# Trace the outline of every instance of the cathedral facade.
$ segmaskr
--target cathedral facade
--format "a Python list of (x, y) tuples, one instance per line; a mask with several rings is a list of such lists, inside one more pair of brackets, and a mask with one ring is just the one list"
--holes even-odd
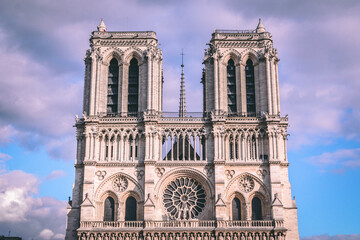
[(271, 37), (260, 21), (255, 30), (215, 30), (206, 49), (203, 61), (204, 67), (202, 79), (203, 89), (203, 113), (186, 113), (183, 72), (181, 78), (180, 108), (178, 113), (166, 113), (162, 111), (163, 93), (162, 54), (154, 31), (134, 32), (109, 32), (102, 20), (97, 31), (91, 32), (90, 47), (85, 56), (85, 74), (83, 114), (81, 118), (76, 117), (77, 143), (76, 172), (72, 198), (68, 205), (66, 239), (103, 240), (262, 240), (299, 239), (296, 202), (292, 197), (288, 174), (287, 143), (288, 118), (280, 115), (278, 68), (278, 56)]

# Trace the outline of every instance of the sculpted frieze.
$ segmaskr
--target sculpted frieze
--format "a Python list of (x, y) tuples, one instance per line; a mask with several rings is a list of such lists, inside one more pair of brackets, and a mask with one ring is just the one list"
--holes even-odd
[(144, 46), (148, 45), (148, 41), (146, 40), (140, 39), (138, 40), (108, 40), (100, 41), (99, 43), (103, 46)]
[(259, 47), (261, 46), (261, 42), (256, 42), (252, 41), (246, 42), (235, 42), (222, 41), (224, 42), (219, 42), (217, 43), (217, 47), (222, 48), (242, 48), (246, 47), (250, 48)]

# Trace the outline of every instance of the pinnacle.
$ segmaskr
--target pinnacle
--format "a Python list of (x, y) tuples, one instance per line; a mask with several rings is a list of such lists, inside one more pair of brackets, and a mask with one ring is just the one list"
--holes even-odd
[(104, 24), (103, 18), (101, 18), (101, 22), (100, 23), (97, 27), (98, 31), (105, 32), (106, 32), (107, 29), (105, 23)]
[(262, 23), (261, 18), (259, 18), (259, 22), (257, 26), (256, 31), (258, 33), (262, 33), (266, 31), (266, 30)]

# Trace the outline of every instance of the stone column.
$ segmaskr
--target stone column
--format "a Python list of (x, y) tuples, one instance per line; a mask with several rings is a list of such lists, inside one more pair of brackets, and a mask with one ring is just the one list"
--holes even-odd
[(277, 105), (278, 105), (277, 101), (277, 97), (278, 93), (277, 94), (276, 79), (275, 68), (274, 57), (272, 56), (270, 61), (270, 65), (271, 81), (272, 99), (273, 114), (278, 114), (278, 112)]
[(129, 63), (125, 62), (122, 65), (122, 73), (121, 78), (122, 76), (121, 90), (121, 112), (123, 112), (123, 114), (128, 111), (128, 89), (129, 67)]
[(288, 138), (287, 137), (287, 133), (285, 133), (283, 134), (284, 148), (284, 161), (287, 162), (288, 161), (287, 156), (287, 142)]
[(151, 142), (153, 141), (152, 138), (153, 131), (152, 130), (153, 125), (147, 125), (146, 123), (145, 127), (145, 131), (146, 141), (148, 142), (145, 147), (150, 149), (145, 152), (147, 152), (147, 156), (145, 157), (144, 166), (144, 171), (145, 173), (144, 178), (145, 182), (144, 183), (144, 200), (145, 198), (144, 207), (144, 219), (145, 221), (154, 220), (154, 211), (155, 207), (154, 202), (154, 197), (155, 191), (154, 193), (155, 181), (155, 163), (157, 162), (152, 159), (152, 151), (150, 150), (152, 146)]
[(219, 111), (219, 90), (218, 73), (218, 60), (215, 56), (214, 58), (214, 65), (213, 63), (214, 69), (214, 85), (215, 83), (214, 90), (214, 105), (215, 111), (216, 113), (218, 109)]
[(257, 133), (255, 133), (255, 137), (256, 151), (256, 158), (255, 156), (257, 162), (258, 160), (259, 162), (259, 151), (260, 153), (259, 144), (259, 134)]
[(132, 144), (131, 142), (132, 146), (132, 151), (131, 156), (132, 154), (132, 159), (130, 160), (135, 161), (135, 147), (136, 147), (135, 143), (136, 135), (134, 134), (132, 138)]
[(214, 161), (214, 165), (215, 195), (215, 219), (218, 220), (225, 220), (226, 218), (226, 205), (223, 198), (225, 193), (224, 192), (225, 188), (224, 169), (225, 161), (221, 160), (216, 160), (218, 161)]
[(171, 149), (171, 161), (175, 160), (174, 159), (173, 149), (174, 151), (173, 147), (174, 141), (174, 135), (171, 134), (170, 136), (171, 138), (171, 147), (170, 145)]
[(85, 133), (85, 161), (88, 161), (89, 159), (90, 143), (90, 136), (88, 132), (86, 135)]
[(147, 110), (153, 109), (152, 108), (151, 98), (152, 88), (152, 77), (151, 79), (152, 73), (152, 56), (151, 52), (148, 52), (147, 57)]
[(118, 85), (118, 112), (123, 112), (123, 87), (124, 83), (123, 78), (123, 72), (124, 64), (121, 62), (119, 62), (119, 68)]
[(97, 63), (96, 56), (93, 54), (92, 53), (91, 60), (91, 71), (90, 84), (90, 89), (89, 94), (90, 92), (89, 101), (89, 112), (86, 114), (90, 115), (94, 115), (95, 113), (95, 105), (96, 95), (95, 97), (96, 91), (96, 87), (97, 67)]
[(276, 86), (276, 90), (277, 104), (276, 102), (277, 106), (277, 114), (280, 114), (280, 99), (279, 84), (278, 67), (278, 65), (279, 59), (276, 58), (274, 62), (275, 66), (275, 78)]
[(241, 91), (240, 93), (241, 101), (241, 111), (242, 113), (246, 113), (247, 111), (246, 91), (246, 73), (245, 69), (246, 65), (242, 63), (241, 62), (240, 69), (241, 69), (240, 72), (241, 76), (240, 74)]
[(242, 112), (242, 97), (241, 90), (242, 86), (241, 81), (241, 63), (237, 63), (235, 64), (235, 68), (236, 86), (236, 98), (237, 112)]
[(83, 137), (79, 136), (76, 136), (77, 143), (76, 158), (76, 164), (81, 163), (81, 138)]
[(111, 138), (112, 137), (108, 136), (107, 145), (107, 156), (106, 160), (109, 161), (111, 160)]
[[(194, 160), (197, 160), (197, 156), (196, 153), (197, 155), (196, 150), (197, 146), (196, 141), (197, 143), (197, 137), (194, 133), (192, 136), (193, 136), (194, 146), (194, 150), (193, 148), (194, 152), (193, 150), (194, 154)], [(199, 139), (200, 141), (200, 138)]]
[(270, 59), (266, 58), (266, 69), (267, 89), (267, 100), (268, 108), (268, 112), (271, 116), (273, 114), (272, 109), (272, 97), (271, 93), (272, 93), (271, 89), (271, 85), (270, 70)]

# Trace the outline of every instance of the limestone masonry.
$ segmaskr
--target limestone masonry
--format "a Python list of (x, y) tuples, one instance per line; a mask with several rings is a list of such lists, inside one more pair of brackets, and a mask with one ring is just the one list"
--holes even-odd
[(66, 239), (97, 240), (281, 240), (298, 240), (297, 206), (292, 197), (288, 174), (287, 143), (288, 118), (280, 115), (278, 68), (279, 61), (270, 33), (266, 31), (260, 20), (256, 30), (215, 30), (206, 49), (203, 61), (204, 67), (202, 79), (203, 89), (203, 113), (186, 113), (184, 79), (183, 70), (181, 77), (180, 105), (178, 113), (162, 113), (162, 94), (163, 88), (162, 55), (155, 32), (150, 31), (136, 32), (109, 32), (102, 20), (90, 39), (90, 48), (85, 55), (85, 75), (83, 113), (81, 118), (76, 118), (77, 155), (75, 165), (76, 172), (72, 198), (68, 205)]

